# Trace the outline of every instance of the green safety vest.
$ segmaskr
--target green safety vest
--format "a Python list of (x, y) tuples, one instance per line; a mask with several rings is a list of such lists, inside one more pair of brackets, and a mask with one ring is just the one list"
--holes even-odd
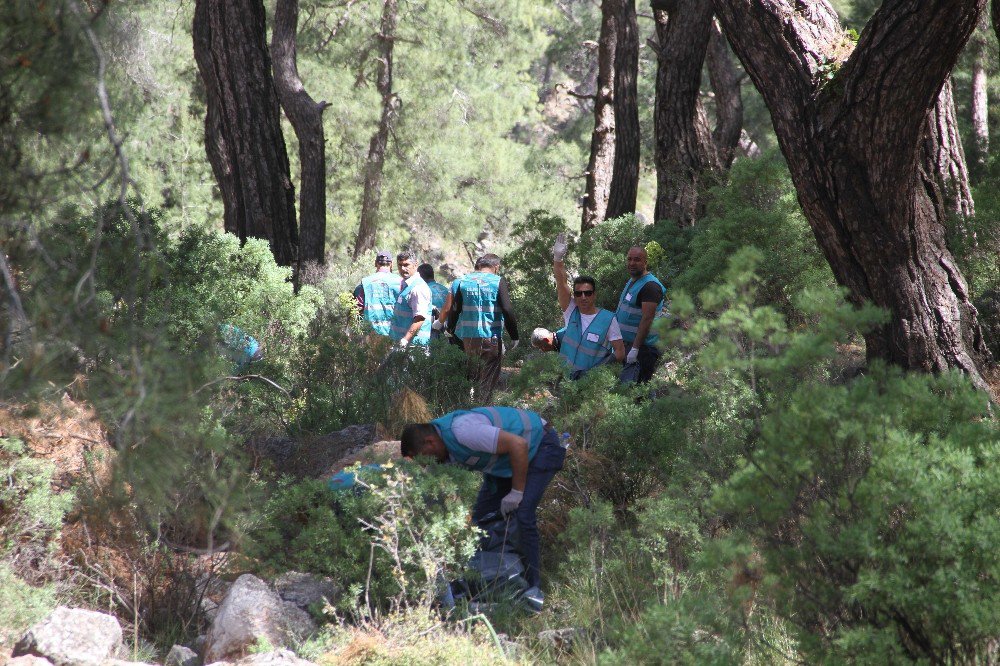
[[(405, 287), (396, 298), (392, 314), (390, 335), (394, 341), (400, 341), (412, 325), (415, 314), (409, 302), (409, 296), (415, 286), (426, 283), (417, 275), (413, 275)], [(411, 339), (410, 343), (418, 345), (428, 345), (430, 340), (431, 322), (430, 313), (425, 313), (425, 317), (416, 335)]]
[(447, 287), (435, 281), (431, 281), (426, 283), (431, 290), (432, 298), (432, 305), (440, 310), (444, 307), (449, 291)]
[(607, 361), (613, 354), (611, 344), (607, 339), (610, 326), (615, 319), (615, 314), (605, 309), (599, 309), (586, 331), (582, 330), (582, 314), (578, 308), (574, 308), (569, 320), (560, 337), (560, 352), (574, 370), (588, 370)]
[(502, 336), (503, 314), (497, 311), (498, 290), (501, 278), (497, 274), (482, 272), (475, 272), (466, 275), (459, 280), (457, 290), (462, 294), (462, 310), (459, 315), (455, 333), (460, 339), (481, 338), (485, 339)]
[[(644, 286), (652, 281), (660, 286), (662, 292), (665, 296), (665, 289), (658, 279), (651, 273), (647, 274), (635, 281), (630, 279), (621, 293), (616, 315), (625, 345), (629, 346), (634, 342), (642, 316), (642, 310), (637, 301), (639, 293)], [(645, 340), (645, 344), (651, 345), (657, 343), (658, 337), (651, 329)], [(662, 297), (656, 308), (657, 314), (663, 306)]]
[(539, 415), (534, 412), (508, 407), (482, 407), (469, 410), (457, 410), (431, 421), (441, 436), (452, 462), (467, 468), (497, 477), (510, 478), (512, 474), (509, 456), (505, 454), (493, 454), (468, 448), (459, 442), (452, 432), (452, 423), (456, 417), (472, 413), (485, 415), (495, 427), (522, 437), (528, 441), (528, 458), (530, 462), (534, 457), (544, 434), (544, 425)]
[(393, 309), (401, 287), (401, 278), (396, 274), (389, 272), (379, 272), (363, 278), (361, 283), (364, 293), (364, 318), (371, 323), (376, 333), (387, 336), (390, 334), (390, 323), (393, 313)]

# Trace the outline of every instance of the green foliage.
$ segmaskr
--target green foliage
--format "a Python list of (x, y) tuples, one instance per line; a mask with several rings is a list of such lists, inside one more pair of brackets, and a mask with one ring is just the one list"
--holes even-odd
[(405, 461), (387, 465), (380, 471), (363, 470), (359, 478), (364, 491), (335, 493), (328, 488), (324, 479), (282, 484), (249, 522), (245, 551), (268, 572), (290, 570), (306, 571), (331, 576), (348, 594), (341, 604), (367, 615), (378, 609), (430, 602), (435, 597), (437, 584), (461, 572), (472, 553), (478, 531), (468, 524), (467, 515), (480, 477), (452, 466), (432, 466), (425, 469), (415, 463)]
[(12, 643), (20, 638), (25, 630), (54, 610), (57, 604), (56, 587), (52, 584), (34, 586), (30, 585), (14, 573), (6, 562), (0, 562), (0, 647), (10, 648)]
[(554, 330), (562, 326), (562, 314), (559, 310), (555, 284), (552, 278), (552, 246), (558, 233), (566, 233), (572, 251), (574, 243), (564, 220), (541, 210), (532, 210), (524, 220), (515, 223), (511, 235), (518, 240), (517, 248), (505, 256), (503, 268), (511, 287), (511, 295), (521, 328), (528, 334), (536, 327), (541, 326)]

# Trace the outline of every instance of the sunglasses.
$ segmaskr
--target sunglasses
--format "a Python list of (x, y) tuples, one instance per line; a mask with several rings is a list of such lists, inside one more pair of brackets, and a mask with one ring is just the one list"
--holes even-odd
[(573, 294), (576, 297), (592, 296), (595, 293), (594, 290), (574, 290)]

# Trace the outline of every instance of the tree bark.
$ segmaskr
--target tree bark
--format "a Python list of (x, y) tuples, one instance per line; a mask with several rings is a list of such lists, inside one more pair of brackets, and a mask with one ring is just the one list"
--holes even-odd
[(321, 280), (325, 271), (326, 205), (326, 186), (325, 143), (322, 113), (328, 105), (325, 101), (317, 103), (306, 91), (297, 70), (296, 42), (299, 11), (299, 0), (277, 0), (272, 35), (271, 49), (274, 62), (275, 84), (281, 105), (294, 129), (299, 144), (300, 172), (299, 212), (299, 245), (297, 283), (316, 284)]
[(958, 367), (982, 388), (988, 388), (980, 373), (989, 358), (965, 281), (944, 241), (944, 221), (921, 176), (922, 142), (932, 110), (961, 51), (975, 27), (985, 0), (886, 0), (870, 20), (853, 51), (831, 6), (822, 0), (715, 0), (716, 11), (727, 37), (769, 107), (779, 144), (788, 164), (804, 212), (837, 279), (856, 303), (871, 302), (892, 312), (890, 322), (866, 335), (868, 357), (929, 372)]
[(225, 225), (244, 241), (247, 237), (266, 238), (278, 265), (294, 266), (297, 260), (298, 238), (295, 217), (294, 194), (283, 136), (281, 132), (279, 104), (271, 73), (271, 63), (265, 37), (265, 12), (262, 0), (196, 0), (193, 27), (195, 57), (206, 88), (208, 111), (206, 115), (206, 150), (218, 182), (225, 208)]
[(702, 69), (710, 40), (713, 10), (711, 4), (695, 0), (673, 0), (669, 2), (653, 3), (658, 47), (658, 62), (654, 118), (656, 148), (657, 192), (654, 218), (656, 222), (669, 220), (682, 227), (693, 225), (704, 210), (699, 196), (704, 175), (722, 167), (699, 99)]
[(969, 218), (975, 214), (966, 161), (959, 131), (950, 76), (945, 81), (934, 107), (928, 116), (927, 127), (921, 143), (922, 154), (921, 175), (927, 192), (938, 213), (939, 219), (944, 220), (951, 216)]
[(606, 218), (614, 166), (616, 124), (614, 99), (615, 89), (615, 68), (619, 29), (618, 24), (619, 17), (615, 9), (615, 0), (605, 0), (602, 4), (602, 20), (597, 52), (598, 56), (597, 84), (594, 100), (594, 112), (595, 122), (586, 177), (586, 188), (584, 196), (581, 227), (584, 232), (594, 227)]
[(364, 193), (358, 235), (356, 239), (353, 256), (356, 259), (365, 252), (374, 248), (377, 232), (385, 156), (389, 137), (399, 112), (400, 98), (392, 91), (393, 59), (393, 51), (398, 18), (398, 0), (384, 0), (381, 19), (380, 34), (376, 36), (380, 44), (380, 54), (376, 79), (376, 87), (382, 98), (382, 109), (378, 128), (371, 138), (366, 164)]
[(615, 218), (635, 211), (638, 188), (640, 157), (640, 132), (638, 116), (637, 86), (639, 42), (635, 0), (614, 0), (613, 5), (618, 17), (617, 23), (618, 33), (614, 64), (614, 90), (615, 144), (613, 172), (605, 218)]
[(733, 61), (728, 43), (717, 21), (713, 20), (707, 55), (707, 66), (710, 83), (714, 96), (716, 115), (716, 125), (712, 135), (722, 169), (728, 169), (737, 155), (743, 130), (744, 113), (742, 100), (740, 75)]
[(986, 32), (985, 12), (984, 17), (972, 38), (973, 62), (971, 97), (971, 117), (973, 133), (971, 168), (977, 177), (985, 174), (989, 155), (988, 101), (987, 84), (987, 72), (988, 48)]

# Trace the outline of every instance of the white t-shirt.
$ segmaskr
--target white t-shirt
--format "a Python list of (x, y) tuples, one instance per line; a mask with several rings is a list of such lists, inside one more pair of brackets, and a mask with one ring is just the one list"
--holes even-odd
[(409, 283), (413, 282), (413, 287), (409, 293), (408, 298), (408, 302), (414, 316), (421, 315), (427, 320), (432, 319), (432, 297), (430, 289), (426, 282), (416, 274), (409, 279), (402, 282), (401, 288), (405, 289)]
[[(617, 318), (613, 318), (609, 327), (607, 337), (607, 341), (612, 342), (618, 340), (622, 340), (622, 336)], [(580, 312), (582, 332), (586, 332), (591, 323), (599, 311), (589, 315)], [(573, 312), (577, 307), (573, 299), (564, 313), (564, 324), (568, 325)]]
[[(473, 412), (459, 416), (453, 419), (451, 426), (453, 435), (461, 444), (474, 451), (480, 451), (491, 454), (495, 454), (501, 429), (493, 425), (491, 420), (485, 415)], [(543, 426), (547, 420), (542, 419)]]

